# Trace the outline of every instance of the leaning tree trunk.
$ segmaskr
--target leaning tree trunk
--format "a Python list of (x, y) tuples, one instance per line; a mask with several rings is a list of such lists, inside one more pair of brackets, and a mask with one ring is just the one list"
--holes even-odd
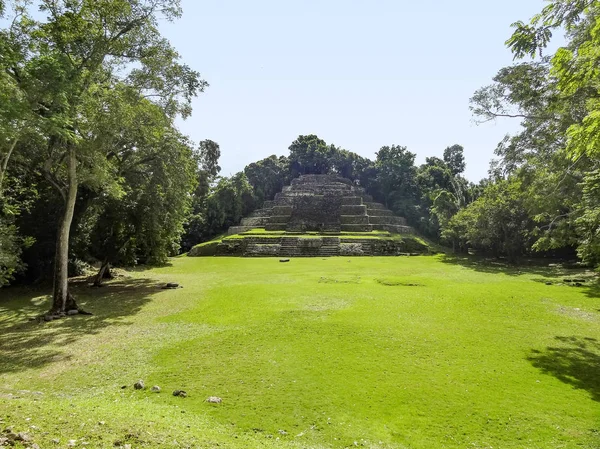
[(58, 232), (55, 257), (53, 299), (53, 303), (49, 313), (56, 314), (65, 313), (66, 311), (78, 308), (73, 297), (69, 294), (68, 287), (68, 261), (70, 229), (73, 218), (75, 205), (77, 196), (78, 185), (76, 169), (77, 162), (74, 148), (70, 148), (68, 153), (67, 166), (68, 170), (67, 177), (67, 187), (64, 198), (65, 200), (65, 206)]
[(103, 261), (98, 273), (97, 274), (94, 280), (93, 286), (96, 287), (101, 287), (103, 284), (103, 280), (106, 278), (110, 278), (110, 268), (109, 259), (107, 256)]

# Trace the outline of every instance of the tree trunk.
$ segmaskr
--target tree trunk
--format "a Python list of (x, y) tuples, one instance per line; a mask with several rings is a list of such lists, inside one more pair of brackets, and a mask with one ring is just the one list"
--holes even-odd
[(7, 155), (2, 160), (1, 166), (0, 169), (0, 198), (1, 196), (2, 198), (3, 194), (2, 186), (9, 160), (16, 145), (18, 141), (18, 138), (15, 138), (8, 151)]
[(101, 287), (105, 278), (109, 277), (111, 277), (106, 275), (110, 273), (109, 262), (109, 260), (107, 256), (103, 261), (99, 271), (96, 276), (94, 280), (93, 286), (96, 287)]
[(49, 313), (56, 314), (65, 313), (67, 310), (78, 309), (73, 297), (68, 293), (68, 270), (69, 240), (71, 224), (73, 219), (74, 211), (77, 195), (78, 185), (76, 169), (77, 160), (74, 148), (70, 148), (67, 159), (67, 166), (68, 172), (67, 177), (68, 185), (65, 197), (65, 205), (62, 219), (59, 228), (57, 239), (55, 258), (53, 298), (53, 303)]

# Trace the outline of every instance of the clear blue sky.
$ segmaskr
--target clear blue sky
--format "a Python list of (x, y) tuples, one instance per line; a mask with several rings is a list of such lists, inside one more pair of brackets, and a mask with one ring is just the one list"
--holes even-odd
[(417, 155), (417, 162), (422, 163), (427, 156), (441, 156), (444, 147), (457, 143), (464, 145), (467, 164), (466, 177), (475, 182), (485, 176), (495, 147), (505, 134), (518, 129), (518, 121), (502, 121), (476, 126), (470, 113), (468, 100), (476, 89), (487, 84), (500, 68), (512, 63), (512, 55), (503, 43), (511, 34), (510, 24), (518, 20), (527, 20), (544, 6), (543, 0), (457, 0), (453, 1), (365, 0), (183, 0), (184, 17), (173, 24), (163, 24), (162, 30), (180, 52), (185, 62), (199, 72), (211, 86), (194, 101), (194, 115), (178, 126), (196, 141), (210, 139), (220, 143), (222, 174), (229, 175), (241, 170), (247, 164), (273, 154), (287, 155), (290, 143), (300, 134), (316, 134), (327, 142), (371, 158), (381, 146), (395, 144), (406, 146)]

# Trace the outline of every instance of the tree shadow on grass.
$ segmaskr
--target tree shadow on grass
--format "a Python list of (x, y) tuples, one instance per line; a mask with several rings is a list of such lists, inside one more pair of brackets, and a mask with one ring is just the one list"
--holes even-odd
[(127, 317), (136, 314), (160, 289), (161, 284), (149, 279), (120, 279), (109, 283), (103, 288), (92, 289), (83, 283), (74, 283), (70, 287), (78, 302), (86, 310), (92, 312), (92, 316), (78, 315), (46, 323), (35, 321), (28, 321), (29, 318), (39, 315), (49, 308), (51, 298), (47, 295), (40, 295), (40, 290), (28, 289), (14, 289), (6, 290), (8, 298), (0, 301), (0, 373), (14, 372), (30, 368), (38, 368), (50, 363), (69, 360), (70, 356), (65, 348), (85, 335), (96, 334), (108, 326), (129, 325)]
[(549, 347), (542, 351), (534, 350), (528, 359), (534, 367), (540, 369), (543, 373), (552, 375), (561, 381), (574, 387), (588, 391), (594, 401), (600, 401), (600, 342), (594, 338), (568, 337), (557, 336), (557, 346)]
[[(594, 298), (600, 298), (600, 282), (595, 274), (590, 274), (590, 270), (580, 267), (572, 267), (568, 264), (561, 264), (559, 260), (555, 262), (547, 259), (524, 259), (518, 264), (510, 264), (506, 260), (494, 258), (488, 258), (479, 256), (451, 255), (446, 254), (441, 257), (441, 262), (455, 265), (459, 265), (478, 272), (494, 274), (502, 274), (510, 276), (518, 276), (526, 274), (534, 275), (541, 277), (532, 281), (543, 284), (551, 281), (552, 284), (561, 283), (580, 290), (589, 297)], [(585, 282), (578, 286), (574, 283), (564, 283), (564, 279), (575, 278), (579, 278), (583, 276)]]
[(450, 254), (444, 254), (441, 258), (441, 262), (461, 266), (478, 271), (488, 273), (501, 273), (512, 276), (516, 276), (524, 274), (534, 274), (551, 278), (551, 277), (572, 276), (583, 270), (582, 268), (569, 268), (561, 263), (546, 259), (522, 259), (516, 264), (510, 263), (505, 259), (477, 256)]

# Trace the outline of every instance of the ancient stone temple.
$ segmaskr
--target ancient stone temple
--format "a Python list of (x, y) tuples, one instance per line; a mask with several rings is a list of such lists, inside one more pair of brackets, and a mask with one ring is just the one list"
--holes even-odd
[(291, 186), (285, 186), (282, 192), (278, 193), (273, 201), (266, 201), (262, 209), (257, 210), (249, 217), (242, 219), (240, 226), (230, 227), (228, 234), (237, 234), (256, 228), (263, 228), (267, 231), (310, 232), (332, 233), (349, 232), (367, 232), (378, 230), (396, 233), (412, 233), (412, 228), (408, 227), (404, 218), (396, 216), (382, 204), (374, 202), (372, 197), (366, 194), (363, 188), (353, 185), (350, 180), (333, 175), (304, 175), (292, 181)]
[(407, 225), (405, 218), (396, 216), (382, 204), (375, 202), (364, 190), (347, 179), (331, 175), (305, 175), (296, 179), (271, 201), (266, 201), (262, 208), (242, 220), (239, 226), (229, 228), (228, 236), (198, 245), (189, 252), (189, 256), (333, 256), (400, 255), (429, 252), (429, 247), (423, 240), (414, 235), (413, 229)]

